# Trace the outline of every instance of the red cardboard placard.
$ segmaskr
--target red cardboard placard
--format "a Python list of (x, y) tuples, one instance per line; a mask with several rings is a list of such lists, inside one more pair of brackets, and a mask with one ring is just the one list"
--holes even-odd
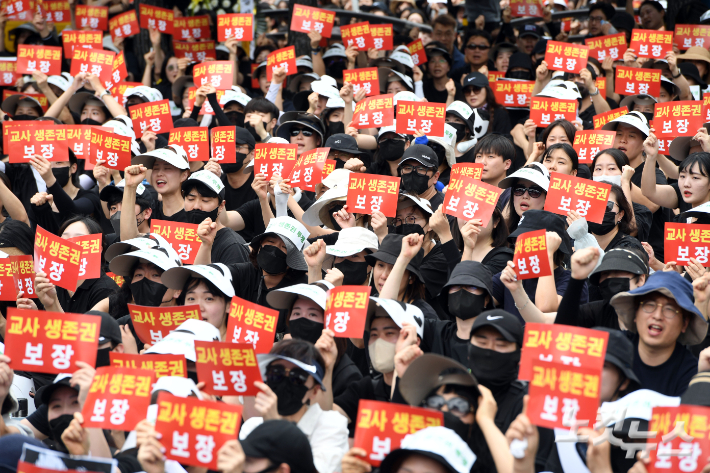
[(104, 130), (94, 127), (91, 133), (91, 138), (89, 158), (92, 163), (96, 163), (99, 160), (103, 160), (106, 167), (123, 171), (127, 167), (131, 165), (131, 138), (118, 135), (114, 132)]
[(251, 85), (254, 90), (260, 90), (260, 86), (258, 78), (254, 76), (254, 73), (259, 66), (259, 64), (253, 63), (251, 65), (251, 75), (252, 73)]
[(589, 130), (577, 130), (575, 133), (573, 147), (577, 154), (580, 163), (592, 163), (593, 159), (599, 151), (611, 148), (613, 147), (616, 133), (615, 131)]
[(3, 0), (0, 5), (0, 9), (6, 12), (9, 18), (14, 19), (27, 20), (31, 20), (27, 15), (31, 13), (35, 8), (35, 4), (33, 0)]
[(67, 0), (44, 0), (41, 5), (44, 12), (44, 17), (47, 22), (56, 23), (65, 23), (70, 21), (71, 17), (70, 5)]
[(515, 266), (515, 270), (518, 280), (533, 279), (551, 275), (552, 273), (547, 251), (546, 238), (546, 230), (543, 229), (535, 231), (527, 232), (518, 236), (516, 240), (513, 261)]
[(152, 102), (131, 106), (129, 111), (133, 124), (133, 129), (136, 134), (136, 138), (140, 138), (147, 129), (157, 134), (168, 132), (173, 129), (173, 122), (168, 98), (157, 102)]
[(101, 320), (99, 316), (67, 313), (41, 312), (8, 307), (4, 354), (12, 359), (8, 366), (15, 371), (23, 371), (54, 374), (73, 372), (79, 369), (75, 362), (81, 361), (95, 367)]
[[(15, 135), (11, 135), (11, 131), (26, 130), (31, 130), (36, 127), (41, 127), (54, 126), (53, 122), (45, 121), (36, 121), (6, 121), (2, 122), (3, 128), (3, 149), (9, 152), (11, 145), (10, 137), (14, 136), (14, 142), (19, 142), (21, 138), (20, 134)], [(21, 151), (24, 155), (24, 150)]]
[(276, 326), (278, 321), (279, 311), (253, 303), (234, 296), (231, 302), (228, 321), (227, 336), (227, 342), (236, 343), (251, 344), (256, 354), (262, 354), (269, 353), (274, 343)]
[(627, 45), (625, 33), (617, 33), (615, 34), (595, 37), (585, 39), (585, 43), (589, 49), (589, 56), (595, 58), (601, 62), (608, 57), (612, 58), (614, 60), (621, 60), (628, 46)]
[(206, 39), (210, 39), (211, 35), (208, 15), (174, 18), (173, 23), (173, 39), (186, 40), (193, 40), (200, 41)]
[(82, 72), (98, 75), (102, 83), (109, 82), (111, 78), (115, 54), (114, 52), (94, 49), (75, 48), (72, 55), (71, 66), (71, 75), (74, 76)]
[(0, 59), (0, 85), (9, 85), (14, 86), (17, 81), (22, 75), (15, 70), (17, 65), (16, 61), (12, 61), (5, 59)]
[(374, 48), (377, 50), (384, 50), (389, 51), (393, 49), (393, 24), (374, 24), (370, 26), (370, 32), (373, 39)]
[(129, 312), (134, 329), (139, 339), (144, 343), (152, 345), (160, 341), (172, 331), (188, 319), (202, 320), (199, 305), (192, 305), (172, 307), (157, 307), (141, 306), (133, 304), (128, 304)]
[(111, 366), (106, 366), (97, 368), (82, 410), (84, 421), (82, 425), (88, 428), (96, 428), (126, 431), (132, 431), (139, 422), (146, 418), (147, 412), (151, 402), (151, 395), (152, 385), (156, 382), (156, 377), (153, 371), (130, 368), (119, 368)]
[(119, 288), (123, 286), (123, 284), (125, 281), (123, 277), (110, 272), (106, 272), (106, 275), (113, 279), (116, 284), (117, 284)]
[(378, 67), (371, 67), (371, 68), (367, 68), (348, 70), (343, 70), (343, 79), (344, 83), (348, 82), (353, 84), (353, 94), (357, 93), (362, 87), (367, 91), (366, 95), (367, 97), (380, 95)]
[(358, 286), (347, 285), (336, 287), (328, 291), (325, 312), (324, 311), (325, 328), (333, 331), (336, 337), (347, 338), (354, 338), (358, 339), (362, 338), (364, 333), (369, 299), (371, 291), (371, 286)]
[(16, 72), (24, 74), (31, 74), (35, 71), (41, 72), (47, 75), (60, 75), (62, 63), (62, 47), (40, 46), (22, 45), (18, 45)]
[(9, 147), (9, 163), (28, 163), (28, 160), (36, 155), (40, 155), (51, 162), (61, 162), (69, 160), (66, 139), (66, 128), (62, 125), (51, 125), (46, 126), (11, 128), (9, 132), (9, 137), (8, 141)]
[(217, 17), (217, 32), (218, 36), (217, 41), (224, 42), (228, 39), (233, 38), (244, 41), (249, 41), (253, 40), (253, 14), (247, 13), (219, 14)]
[(33, 259), (32, 255), (10, 255), (9, 258), (11, 265), (13, 281), (17, 296), (21, 291), (24, 298), (37, 298), (34, 288), (35, 273)]
[(321, 181), (327, 177), (330, 173), (336, 169), (336, 160), (327, 159), (322, 170), (321, 179)]
[(262, 391), (253, 385), (255, 381), (262, 382), (261, 371), (252, 345), (243, 343), (239, 344), (220, 342), (216, 341), (212, 342), (195, 341), (197, 378), (201, 382), (205, 382), (205, 386), (201, 391), (218, 396), (231, 395), (254, 396)]
[(637, 57), (660, 59), (664, 59), (667, 52), (672, 51), (673, 47), (673, 37), (674, 35), (672, 31), (664, 31), (637, 29), (633, 29), (629, 48), (634, 50)]
[(574, 176), (566, 175), (552, 171), (550, 184), (545, 202), (544, 210), (557, 214), (565, 216), (572, 210), (576, 211), (580, 216), (585, 217), (588, 222), (602, 223), (611, 186), (605, 183), (592, 181)]
[(236, 163), (236, 152), (235, 131), (235, 127), (231, 126), (224, 126), (212, 128), (210, 132), (211, 136), (211, 156), (222, 164)]
[(369, 22), (362, 22), (354, 24), (341, 26), (341, 33), (342, 41), (346, 48), (352, 45), (356, 46), (357, 49), (361, 51), (366, 51), (374, 47), (374, 40), (371, 34)]
[(125, 62), (125, 58), (123, 50), (122, 51), (114, 57), (114, 61), (112, 66), (111, 79), (109, 82), (105, 83), (106, 88), (109, 89), (126, 78), (128, 74)]
[[(189, 87), (188, 90), (188, 106), (191, 111), (195, 106), (197, 87)], [(200, 111), (200, 115), (214, 115), (215, 113), (209, 100), (205, 100), (202, 105)], [(216, 97), (219, 102), (226, 91), (223, 90), (216, 90)]]
[[(103, 33), (100, 31), (84, 31), (68, 30), (66, 29), (62, 31), (62, 40), (65, 58), (72, 58), (74, 49), (86, 48), (93, 49), (102, 49)], [(75, 76), (76, 74), (72, 72), (71, 75)]]
[(616, 70), (615, 85), (615, 93), (625, 95), (645, 94), (657, 97), (660, 92), (661, 70), (657, 69), (646, 69), (621, 66), (617, 66)]
[(474, 219), (481, 219), (484, 227), (486, 226), (491, 217), (499, 197), (503, 190), (499, 188), (464, 175), (453, 175), (452, 173), (443, 204), (443, 213), (454, 216), (468, 221)]
[(290, 25), (290, 30), (300, 32), (307, 33), (311, 31), (317, 31), (324, 38), (330, 38), (332, 34), (332, 30), (335, 18), (335, 12), (328, 10), (318, 8), (310, 7), (304, 5), (294, 4), (293, 13)]
[(599, 130), (606, 124), (615, 119), (628, 113), (628, 107), (624, 106), (619, 108), (593, 116), (593, 125), (595, 130)]
[(193, 71), (194, 82), (196, 86), (207, 85), (212, 85), (216, 89), (227, 90), (231, 89), (232, 83), (232, 77), (234, 64), (229, 61), (211, 61), (207, 63), (202, 63), (194, 66)]
[(299, 157), (289, 176), (291, 187), (309, 191), (315, 191), (315, 185), (320, 183), (322, 178), (322, 170), (327, 159), (330, 148), (316, 148), (316, 149), (303, 153)]
[(48, 109), (49, 105), (47, 98), (44, 94), (40, 93), (37, 94), (33, 93), (25, 93), (4, 89), (3, 92), (3, 100), (4, 100), (13, 95), (22, 95), (26, 97), (30, 97), (35, 99), (39, 102), (42, 109), (45, 113)]
[(414, 66), (420, 66), (428, 61), (424, 46), (421, 38), (420, 38), (408, 44), (407, 45), (412, 58)]
[(98, 6), (76, 5), (75, 10), (76, 26), (79, 28), (88, 28), (93, 30), (106, 31), (108, 28), (108, 20), (109, 8), (106, 6)]
[(692, 257), (699, 263), (706, 267), (710, 266), (710, 225), (693, 223), (693, 224), (669, 222), (665, 222), (665, 226), (664, 253), (666, 262), (674, 261), (681, 266), (686, 266)]
[(396, 105), (397, 109), (396, 132), (411, 135), (419, 131), (431, 136), (444, 136), (446, 104), (442, 103), (406, 101), (398, 101)]
[(607, 92), (606, 77), (598, 77), (595, 81), (595, 87), (597, 87), (602, 98), (606, 100), (607, 94)]
[(557, 119), (565, 119), (571, 122), (576, 121), (578, 100), (563, 100), (559, 99), (535, 96), (531, 97), (530, 108), (530, 118), (534, 121), (537, 126), (543, 128), (549, 125)]
[(0, 301), (15, 301), (17, 298), (17, 293), (14, 274), (13, 271), (13, 264), (9, 257), (0, 258)]
[(65, 125), (67, 144), (68, 148), (72, 150), (78, 159), (84, 159), (88, 161), (91, 138), (92, 126), (88, 125)]
[(101, 268), (102, 238), (103, 234), (99, 233), (76, 237), (66, 239), (81, 246), (82, 250), (81, 261), (78, 276), (80, 280), (89, 279), (95, 279), (101, 277)]
[(159, 234), (169, 242), (178, 254), (183, 264), (193, 264), (202, 241), (197, 237), (197, 231), (198, 225), (189, 223), (151, 219), (151, 233)]
[(694, 136), (699, 128), (702, 128), (704, 123), (703, 106), (702, 102), (698, 101), (675, 101), (677, 102), (660, 103), (656, 103), (654, 107), (654, 126), (656, 134), (665, 137)]
[(355, 427), (355, 434), (353, 447), (360, 448), (368, 452), (364, 460), (374, 466), (379, 466), (383, 459), (392, 451), (397, 450), (405, 436), (427, 427), (440, 426), (444, 425), (443, 413), (439, 411), (393, 403), (360, 399)]
[(385, 94), (367, 98), (357, 103), (354, 111), (353, 120), (353, 126), (359, 129), (391, 126), (394, 122), (394, 111), (393, 100), (394, 94)]
[(705, 122), (705, 123), (710, 122), (710, 93), (704, 93), (703, 96), (703, 115)]
[(557, 70), (576, 74), (586, 67), (589, 52), (589, 48), (585, 46), (555, 41), (548, 41), (545, 53), (545, 60), (549, 70)]
[(200, 161), (205, 162), (209, 160), (210, 154), (208, 128), (204, 127), (183, 127), (181, 128), (174, 128), (169, 135), (169, 144), (174, 144), (182, 146), (188, 154), (188, 161)]
[(489, 71), (488, 74), (488, 79), (490, 83), (492, 83), (496, 81), (505, 77), (505, 72), (501, 71)]
[(484, 165), (481, 163), (456, 163), (451, 167), (451, 171), (450, 175), (462, 176), (466, 176), (472, 179), (477, 180), (481, 180), (482, 173)]
[(646, 466), (648, 473), (701, 473), (705, 466), (710, 450), (710, 439), (707, 434), (707, 422), (710, 417), (710, 408), (702, 406), (682, 404), (676, 407), (653, 407), (651, 420), (649, 424), (649, 432), (655, 432), (656, 436), (646, 442), (657, 448), (650, 449), (649, 456), (650, 463)]
[(356, 214), (371, 214), (377, 211), (381, 212), (387, 217), (395, 217), (398, 199), (401, 177), (396, 177), (359, 173), (352, 173), (349, 178), (347, 198), (348, 212)]
[(510, 10), (512, 18), (523, 17), (543, 17), (543, 7), (540, 0), (510, 0)]
[(676, 24), (675, 27), (674, 41), (679, 50), (686, 50), (691, 47), (701, 47), (707, 49), (710, 47), (710, 25), (688, 24), (680, 25)]
[(494, 94), (497, 103), (506, 107), (519, 108), (529, 108), (533, 89), (536, 81), (517, 81), (497, 80), (491, 84)]
[(274, 70), (279, 67), (284, 68), (287, 75), (292, 75), (297, 73), (295, 46), (291, 46), (274, 51), (267, 56), (267, 64), (266, 68), (267, 76), (267, 81), (271, 82)]
[(128, 11), (112, 17), (109, 21), (109, 29), (112, 39), (121, 38), (125, 38), (133, 36), (140, 32), (140, 28), (135, 10), (132, 9)]
[(146, 29), (157, 29), (162, 33), (173, 35), (173, 30), (174, 14), (172, 9), (161, 8), (145, 4), (139, 4), (140, 27)]
[(46, 274), (48, 279), (57, 286), (72, 291), (76, 291), (82, 247), (77, 244), (63, 239), (49, 232), (38, 225), (36, 231), (34, 246), (34, 256), (35, 272), (42, 272)]
[(121, 368), (128, 368), (144, 370), (149, 370), (155, 373), (157, 379), (167, 376), (182, 377), (187, 377), (187, 365), (184, 355), (148, 354), (137, 354), (119, 353), (111, 351), (109, 354), (111, 366)]
[(277, 173), (282, 177), (290, 175), (297, 162), (298, 144), (267, 144), (257, 143), (255, 150), (254, 161), (254, 174), (265, 174), (265, 179), (269, 181), (272, 175)]
[[(194, 42), (187, 42), (173, 41), (173, 48), (177, 58), (186, 58), (193, 62), (200, 61), (204, 61), (208, 58), (216, 58), (215, 42), (210, 40), (206, 41)], [(231, 85), (231, 77), (229, 82)]]
[(111, 89), (111, 93), (119, 104), (126, 107), (126, 100), (125, 93), (128, 89), (143, 85), (142, 83), (130, 82), (125, 81), (114, 85)]

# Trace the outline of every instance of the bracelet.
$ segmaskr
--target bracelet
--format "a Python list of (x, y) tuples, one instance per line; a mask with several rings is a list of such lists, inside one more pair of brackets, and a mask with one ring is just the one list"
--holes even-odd
[(678, 73), (677, 75), (673, 75), (672, 73), (672, 78), (675, 79), (676, 79), (680, 77), (682, 73), (678, 67)]
[(107, 95), (111, 95), (111, 92), (109, 90), (105, 90), (102, 94), (99, 95), (99, 99), (102, 100), (103, 100), (103, 97)]
[(316, 54), (320, 53), (321, 49), (321, 47), (319, 46), (315, 48), (311, 48), (311, 52), (314, 54)]
[(530, 299), (528, 299), (525, 304), (521, 307), (519, 307), (518, 308), (517, 303), (514, 302), (514, 305), (518, 311), (522, 311), (527, 306), (530, 301)]

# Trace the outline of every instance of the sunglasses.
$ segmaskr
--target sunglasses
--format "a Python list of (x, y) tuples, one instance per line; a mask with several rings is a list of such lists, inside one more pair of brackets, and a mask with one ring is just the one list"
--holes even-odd
[(470, 86), (471, 87), (467, 87), (464, 92), (466, 94), (472, 94), (470, 93), (477, 94), (479, 93), (484, 89), (480, 87)]
[(606, 207), (606, 211), (609, 212), (613, 212), (615, 204), (618, 208), (618, 204), (617, 203), (612, 201), (608, 201)]
[(466, 49), (472, 50), (476, 50), (477, 49), (480, 51), (482, 51), (490, 49), (490, 46), (484, 45), (471, 44), (467, 44), (466, 47)]
[(293, 368), (289, 369), (281, 365), (273, 364), (267, 367), (266, 374), (267, 381), (271, 381), (276, 383), (280, 382), (284, 379), (287, 378), (289, 382), (295, 386), (303, 386), (307, 382), (309, 375), (306, 371), (300, 368)]
[(518, 197), (522, 196), (527, 192), (530, 198), (534, 199), (538, 198), (542, 195), (543, 191), (540, 187), (528, 187), (518, 186), (513, 189), (513, 194)]
[(447, 400), (442, 396), (438, 395), (434, 395), (425, 400), (425, 406), (433, 409), (440, 410), (443, 406), (447, 406), (449, 412), (460, 417), (467, 415), (471, 410), (471, 406), (469, 402), (463, 398), (459, 397), (455, 397)]
[(302, 132), (305, 137), (309, 137), (312, 136), (314, 132), (312, 130), (304, 128), (292, 128), (290, 132), (291, 137), (295, 137), (298, 136)]

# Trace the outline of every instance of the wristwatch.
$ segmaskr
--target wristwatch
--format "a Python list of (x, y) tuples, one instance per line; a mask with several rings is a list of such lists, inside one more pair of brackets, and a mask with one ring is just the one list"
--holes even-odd
[(313, 54), (317, 54), (320, 53), (321, 49), (321, 47), (319, 46), (315, 48), (311, 48), (311, 50)]
[(672, 78), (675, 79), (679, 78), (680, 77), (682, 73), (680, 69), (678, 68), (677, 67), (678, 73), (677, 75), (673, 75), (672, 73)]
[(600, 93), (600, 91), (598, 87), (597, 86), (595, 94), (590, 92), (589, 95), (590, 97), (599, 95)]
[(104, 90), (104, 92), (99, 95), (99, 99), (103, 100), (103, 97), (107, 95), (111, 95), (111, 92), (108, 90)]

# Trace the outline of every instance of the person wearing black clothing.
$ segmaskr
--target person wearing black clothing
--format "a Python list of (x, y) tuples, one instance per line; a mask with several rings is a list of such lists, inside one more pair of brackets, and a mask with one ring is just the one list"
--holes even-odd
[(457, 82), (450, 78), (451, 66), (452, 61), (450, 55), (445, 49), (438, 47), (430, 47), (426, 49), (428, 61), (428, 76), (423, 82), (424, 97), (430, 102), (447, 103), (457, 99), (462, 99), (461, 88)]
[(579, 117), (582, 121), (584, 130), (594, 130), (593, 121), (594, 116), (608, 111), (612, 109), (609, 103), (600, 95), (600, 91), (595, 85), (597, 74), (591, 64), (588, 64), (585, 69), (582, 69), (579, 74), (565, 74), (565, 79), (576, 83), (581, 95), (578, 112)]
[(472, 72), (465, 77), (462, 85), (464, 100), (472, 109), (484, 108), (488, 113), (488, 133), (496, 133), (504, 135), (510, 138), (510, 134), (512, 129), (512, 124), (508, 113), (505, 107), (497, 103), (494, 94), (487, 77), (483, 74), (479, 72)]
[[(429, 201), (432, 209), (438, 209), (439, 205), (443, 204), (444, 199), (444, 195), (436, 189), (436, 184), (438, 180), (439, 174), (438, 168), (439, 164), (439, 159), (436, 153), (429, 147), (424, 144), (414, 144), (406, 149), (403, 154), (398, 166), (398, 173), (401, 177), (401, 184), (403, 189), (412, 194), (418, 197)], [(425, 136), (416, 140), (428, 140)]]

